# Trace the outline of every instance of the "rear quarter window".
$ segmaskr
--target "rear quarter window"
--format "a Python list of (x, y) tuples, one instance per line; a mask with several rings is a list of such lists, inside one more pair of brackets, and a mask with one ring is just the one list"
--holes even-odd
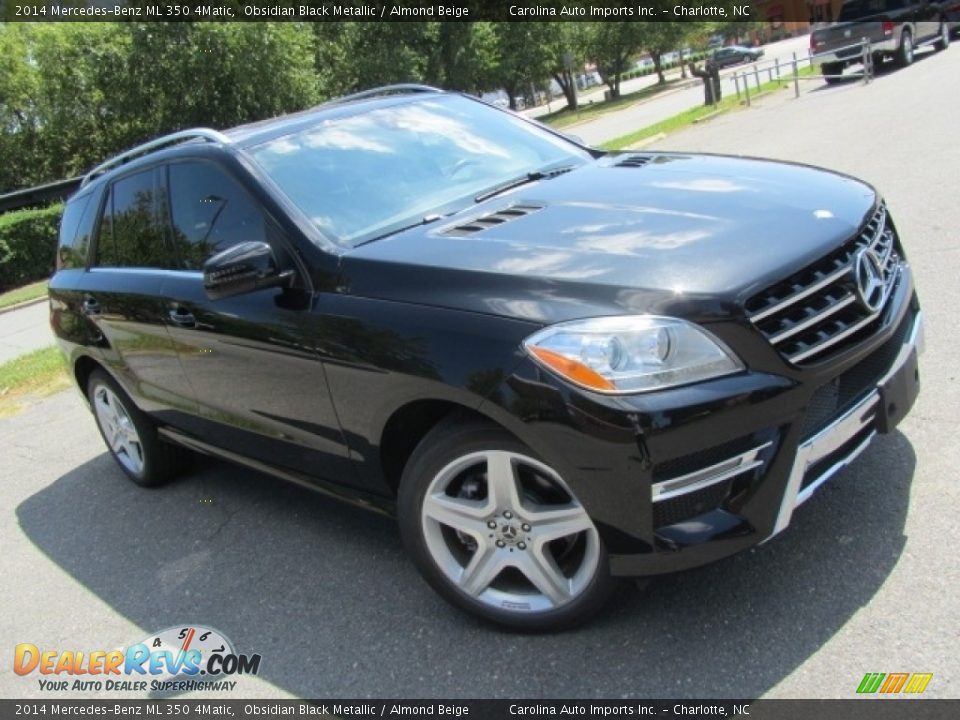
[(83, 197), (69, 200), (65, 206), (61, 221), (58, 242), (57, 265), (58, 269), (86, 267), (91, 235), (95, 217), (95, 203), (90, 202), (95, 194), (89, 193)]

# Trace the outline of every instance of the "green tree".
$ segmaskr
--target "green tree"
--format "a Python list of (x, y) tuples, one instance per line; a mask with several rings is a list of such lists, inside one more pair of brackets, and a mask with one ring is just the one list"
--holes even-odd
[(550, 75), (551, 65), (546, 46), (547, 32), (545, 23), (527, 22), (515, 23), (503, 22), (495, 24), (494, 30), (497, 38), (498, 60), (496, 72), (500, 85), (508, 94), (511, 109), (516, 109), (516, 98), (528, 88), (539, 84)]
[(578, 75), (582, 72), (588, 52), (588, 36), (586, 23), (554, 22), (544, 23), (544, 35), (552, 76), (561, 88), (566, 99), (568, 109), (576, 111), (578, 104), (577, 87), (576, 83)]
[(585, 28), (587, 55), (597, 66), (597, 71), (609, 89), (611, 99), (619, 99), (621, 76), (629, 67), (630, 62), (644, 47), (651, 31), (651, 27), (659, 23), (633, 22), (592, 22)]
[(644, 48), (649, 54), (658, 77), (658, 84), (664, 84), (666, 80), (664, 73), (662, 59), (664, 54), (683, 49), (688, 39), (695, 30), (697, 23), (691, 22), (652, 22), (644, 38)]
[(0, 122), (4, 129), (0, 144), (5, 162), (0, 165), (0, 192), (78, 174), (109, 155), (157, 135), (195, 125), (227, 127), (308, 107), (320, 98), (312, 33), (296, 23), (42, 23), (0, 25)]

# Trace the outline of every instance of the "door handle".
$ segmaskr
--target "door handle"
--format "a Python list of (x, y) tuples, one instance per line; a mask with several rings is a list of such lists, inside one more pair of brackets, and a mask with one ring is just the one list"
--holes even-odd
[(180, 327), (189, 328), (196, 327), (196, 319), (194, 315), (185, 308), (181, 306), (176, 306), (168, 311), (168, 316), (173, 323)]
[(88, 315), (97, 315), (101, 314), (101, 306), (93, 296), (87, 296), (83, 301), (82, 306), (83, 312)]

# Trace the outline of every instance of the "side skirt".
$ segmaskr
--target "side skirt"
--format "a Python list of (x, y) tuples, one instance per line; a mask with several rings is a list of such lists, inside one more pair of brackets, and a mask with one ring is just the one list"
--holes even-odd
[(394, 499), (375, 495), (361, 491), (349, 489), (335, 483), (301, 473), (267, 464), (209, 444), (169, 427), (160, 427), (157, 432), (162, 439), (198, 452), (234, 463), (321, 493), (352, 505), (358, 506), (389, 517), (396, 517), (396, 504)]

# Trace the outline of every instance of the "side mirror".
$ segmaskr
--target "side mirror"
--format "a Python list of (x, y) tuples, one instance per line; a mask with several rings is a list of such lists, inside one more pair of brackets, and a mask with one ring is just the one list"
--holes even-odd
[(220, 299), (271, 287), (288, 287), (294, 275), (294, 270), (280, 271), (273, 250), (267, 243), (259, 241), (249, 241), (237, 244), (209, 258), (203, 265), (203, 280), (205, 291), (210, 299)]

